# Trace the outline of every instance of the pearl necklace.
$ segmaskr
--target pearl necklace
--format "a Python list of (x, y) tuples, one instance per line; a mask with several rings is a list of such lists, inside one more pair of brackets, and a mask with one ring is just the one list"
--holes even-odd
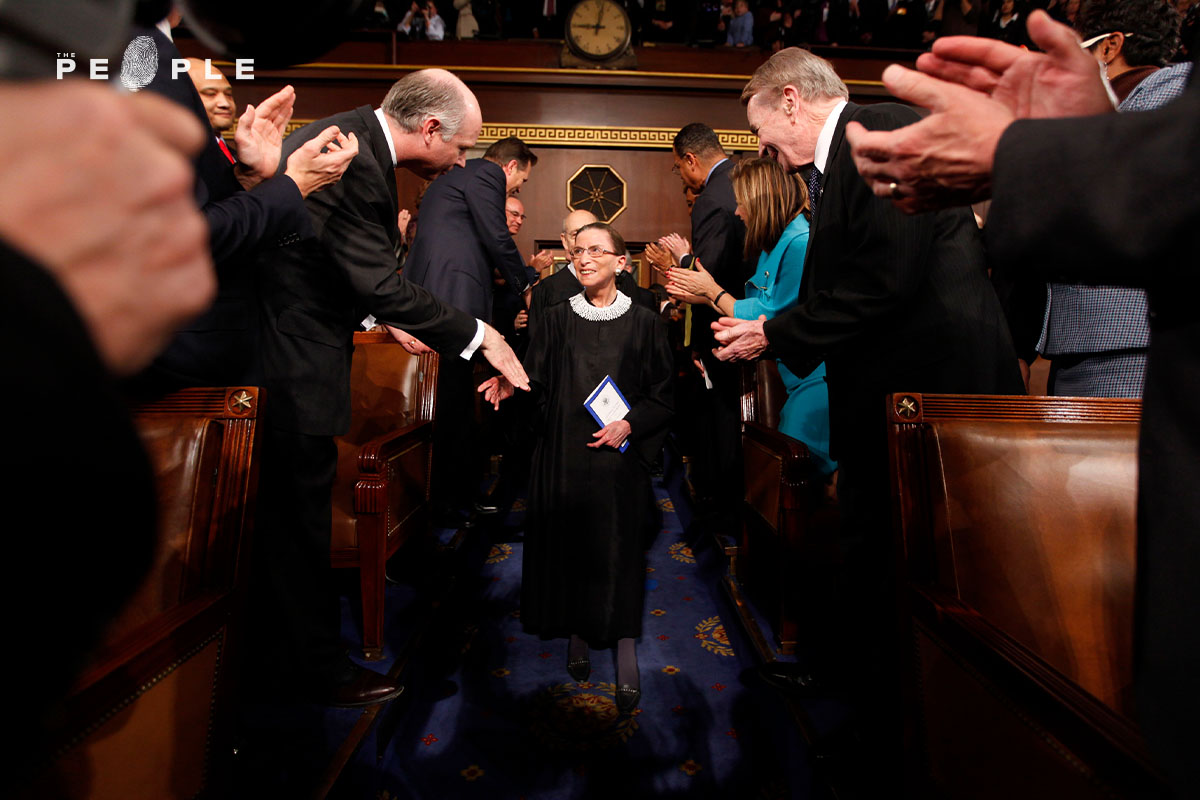
[(596, 307), (588, 301), (583, 291), (569, 299), (570, 307), (574, 313), (585, 320), (598, 322), (603, 321), (610, 321), (618, 318), (628, 311), (632, 305), (630, 297), (622, 292), (618, 291), (615, 299), (610, 305), (603, 307)]

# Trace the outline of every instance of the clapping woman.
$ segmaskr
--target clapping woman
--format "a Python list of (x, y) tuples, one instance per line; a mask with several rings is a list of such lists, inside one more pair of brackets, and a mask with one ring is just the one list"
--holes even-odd
[[(756, 158), (741, 161), (730, 174), (737, 205), (736, 214), (746, 224), (745, 253), (747, 258), (759, 253), (756, 271), (746, 284), (745, 299), (736, 301), (700, 264), (693, 270), (673, 268), (666, 271), (668, 293), (686, 302), (708, 304), (725, 316), (749, 320), (774, 317), (797, 303), (809, 236), (809, 223), (803, 212), (808, 206), (806, 186), (770, 159)], [(828, 477), (837, 467), (829, 455), (829, 415), (824, 363), (806, 376), (795, 375), (780, 361), (777, 366), (789, 397), (781, 411), (779, 430), (805, 444), (821, 472)]]
[[(608, 224), (594, 222), (579, 229), (572, 256), (583, 291), (564, 302), (550, 306), (533, 332), (524, 362), (535, 404), (535, 441), (523, 557), (521, 620), (525, 631), (547, 638), (568, 638), (567, 670), (578, 682), (590, 674), (589, 648), (617, 648), (616, 703), (621, 712), (633, 710), (641, 696), (634, 640), (641, 634), (645, 581), (644, 534), (651, 505), (650, 465), (661, 448), (671, 414), (672, 355), (660, 316), (616, 290), (616, 275), (627, 259), (623, 238)], [(584, 404), (607, 376), (629, 405), (626, 415), (601, 427)], [(512, 395), (512, 385), (500, 377), (479, 386), (493, 405)]]

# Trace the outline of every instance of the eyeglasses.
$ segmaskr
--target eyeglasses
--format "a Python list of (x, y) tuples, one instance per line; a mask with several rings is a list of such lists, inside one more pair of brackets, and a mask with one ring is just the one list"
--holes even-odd
[(507, 211), (508, 216), (516, 219), (525, 220), (527, 217), (527, 215), (523, 213), (518, 213), (514, 211)]
[(580, 247), (576, 247), (571, 251), (571, 255), (576, 258), (582, 257), (585, 253), (593, 257), (598, 257), (604, 254), (618, 256), (616, 252), (604, 249), (599, 246), (594, 245), (587, 248)]

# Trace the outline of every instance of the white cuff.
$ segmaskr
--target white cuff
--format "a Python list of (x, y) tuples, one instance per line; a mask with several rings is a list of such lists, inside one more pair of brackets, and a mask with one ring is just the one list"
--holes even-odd
[(460, 353), (460, 357), (466, 360), (470, 360), (483, 341), (485, 333), (485, 323), (477, 319), (477, 330), (474, 337), (464, 350)]

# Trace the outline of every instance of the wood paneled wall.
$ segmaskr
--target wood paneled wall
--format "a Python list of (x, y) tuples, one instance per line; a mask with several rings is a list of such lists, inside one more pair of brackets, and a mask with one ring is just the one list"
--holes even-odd
[[(665, 150), (645, 150), (535, 147), (539, 161), (519, 195), (529, 216), (516, 239), (521, 252), (527, 256), (534, 251), (535, 242), (558, 241), (563, 217), (569, 212), (566, 202), (566, 182), (583, 164), (607, 164), (627, 181), (627, 208), (611, 222), (630, 243), (648, 241), (673, 231), (690, 238), (690, 222), (679, 178), (671, 173), (672, 162), (670, 152)], [(402, 207), (413, 208), (422, 183), (408, 172), (397, 171), (398, 191)]]
[[(698, 49), (681, 46), (637, 47), (639, 70), (615, 72), (556, 68), (560, 43), (542, 41), (399, 43), (387, 32), (356, 33), (318, 62), (286, 70), (256, 72), (254, 81), (233, 81), (238, 105), (258, 102), (288, 82), (296, 87), (295, 121), (309, 121), (365, 104), (378, 105), (392, 82), (411, 70), (429, 66), (444, 66), (462, 77), (478, 97), (486, 126), (476, 156), (496, 137), (514, 133), (528, 139), (540, 160), (521, 195), (528, 217), (517, 241), (523, 254), (533, 253), (535, 241), (556, 241), (566, 212), (566, 182), (582, 164), (608, 164), (616, 170), (627, 183), (627, 207), (613, 223), (631, 243), (652, 240), (672, 230), (690, 236), (690, 224), (679, 178), (671, 174), (670, 133), (688, 123), (700, 120), (719, 130), (744, 133), (738, 146), (753, 150), (739, 96), (747, 78), (767, 54), (745, 49)], [(853, 51), (844, 48), (826, 52), (858, 103), (889, 99), (878, 78), (883, 68), (894, 60), (910, 62), (915, 54), (891, 51)], [(619, 146), (608, 144), (590, 146), (580, 143), (602, 129), (633, 128), (637, 132)], [(400, 207), (413, 209), (421, 184), (411, 173), (397, 172)], [(184, 55), (210, 56), (199, 43), (183, 34), (176, 39)], [(532, 141), (520, 126), (554, 126), (553, 137), (541, 128), (542, 142)]]

